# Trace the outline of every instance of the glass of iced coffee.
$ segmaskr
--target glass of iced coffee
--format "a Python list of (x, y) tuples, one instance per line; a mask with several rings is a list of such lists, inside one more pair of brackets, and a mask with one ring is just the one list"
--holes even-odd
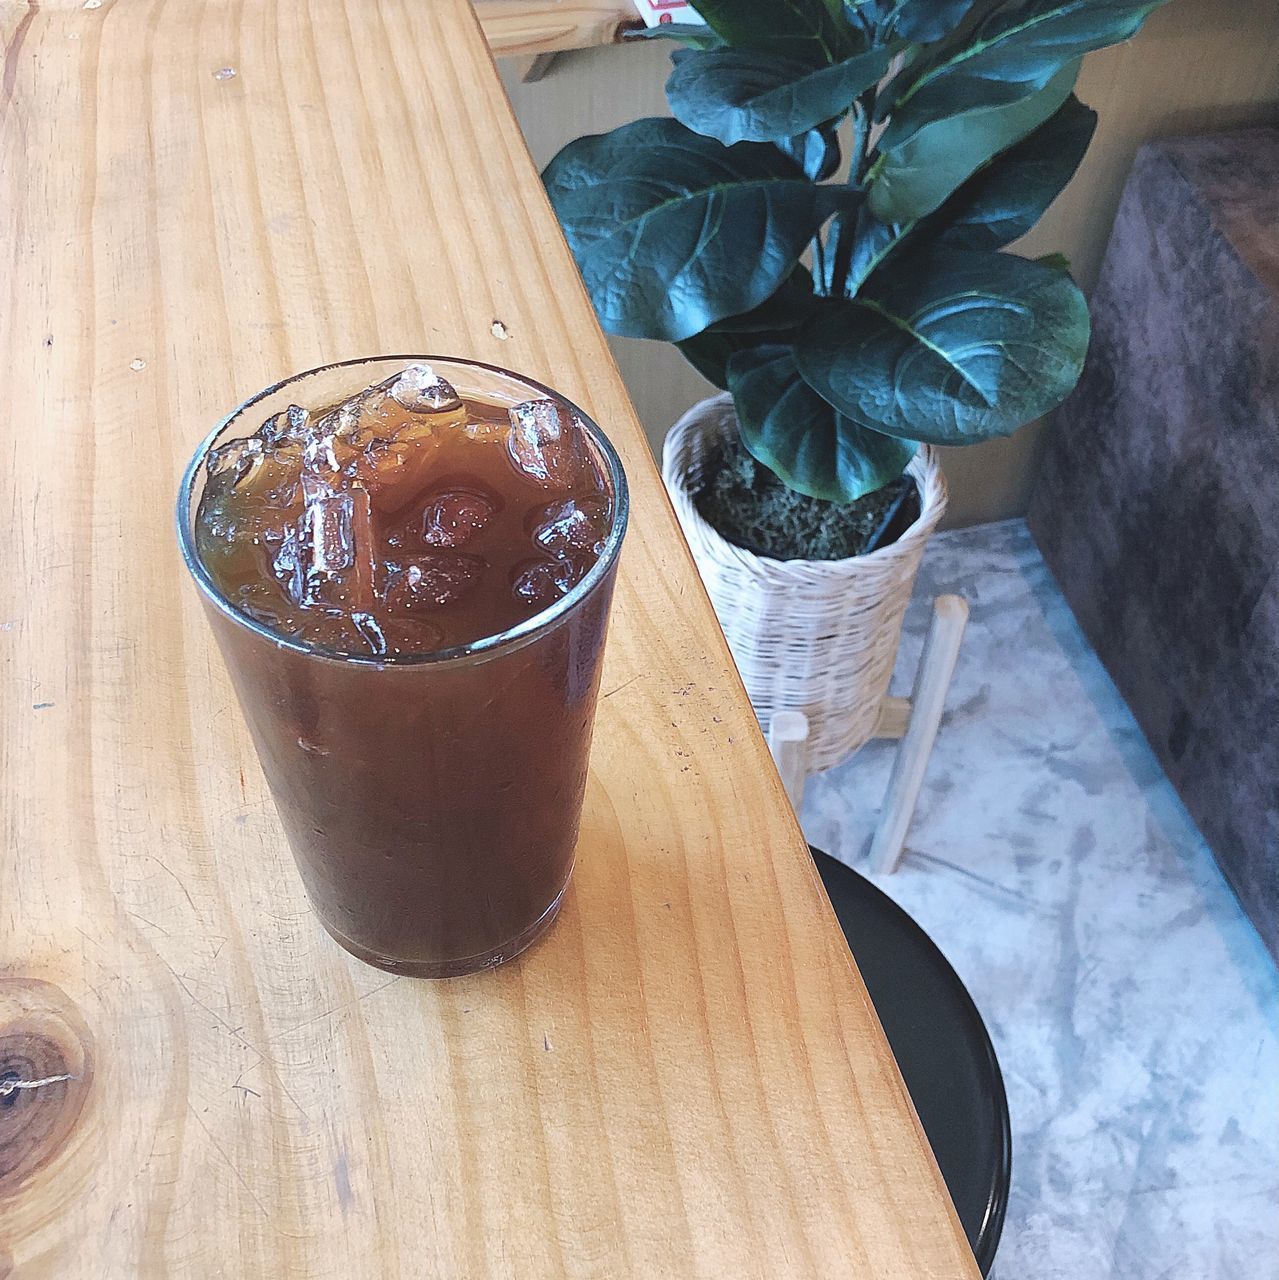
[(204, 442), (185, 473), (178, 508), (180, 543), (236, 691), (308, 895), (326, 931), (355, 957), (391, 971), (432, 978), (460, 975), (509, 960), (530, 945), (555, 919), (572, 870), (610, 601), (628, 512), (626, 481), (616, 452), (597, 426), (573, 404), (527, 378), (487, 365), (450, 358), (403, 356), (343, 362), (299, 375), (262, 392), (237, 409)]

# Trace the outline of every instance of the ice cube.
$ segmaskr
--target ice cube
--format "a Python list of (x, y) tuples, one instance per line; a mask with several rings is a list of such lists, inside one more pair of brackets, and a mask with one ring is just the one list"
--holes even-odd
[(304, 509), (296, 525), (295, 536), (282, 545), (276, 557), (275, 569), (297, 605), (366, 612), (373, 606), (376, 547), (369, 493), (357, 484), (338, 491), (312, 475), (303, 474)]
[(366, 485), (376, 508), (383, 513), (395, 512), (415, 498), (428, 483), (438, 453), (443, 443), (442, 433), (429, 428), (418, 433), (403, 435), (388, 443), (379, 442), (367, 448), (355, 472)]
[(207, 464), (209, 472), (201, 500), (196, 532), (201, 557), (220, 578), (241, 582), (261, 576), (270, 566), (275, 546), (283, 539), (299, 508), (270, 500), (274, 495), (252, 494), (264, 481), (264, 467), (274, 465), (265, 459), (262, 440), (252, 437), (227, 443), (212, 451)]
[(495, 494), (491, 497), (475, 489), (450, 488), (436, 494), (427, 501), (422, 520), (422, 536), (427, 545), (445, 548), (455, 548), (463, 546), (488, 524), (501, 505)]
[(538, 546), (553, 556), (562, 556), (577, 553), (600, 553), (607, 533), (608, 505), (603, 499), (580, 498), (567, 500), (532, 509), (526, 517), (525, 526)]
[(374, 441), (388, 442), (413, 438), (438, 426), (462, 423), (465, 419), (465, 409), (454, 388), (427, 366), (413, 364), (400, 373), (371, 386), (326, 411), (318, 423), (320, 434), (334, 437), (342, 444), (360, 450)]
[(324, 410), (317, 416), (314, 434), (316, 441), (337, 441), (344, 451), (357, 451), (375, 439), (386, 438), (394, 434), (394, 424), (403, 418), (402, 406), (390, 399), (388, 394), (392, 379), (365, 388), (343, 401)]
[(200, 558), (218, 580), (230, 583), (239, 583), (256, 579), (269, 572), (275, 545), (284, 531), (262, 526), (253, 515), (243, 519), (230, 518), (210, 512), (206, 507), (196, 533)]
[(217, 511), (205, 506), (197, 531), (197, 538), (201, 560), (207, 565), (217, 578), (232, 582), (251, 581), (268, 573), (277, 547), (287, 537), (290, 527), (288, 521), (272, 524), (266, 517), (277, 513), (252, 509), (231, 514), (226, 511)]
[(495, 443), (504, 447), (511, 431), (510, 412), (508, 406), (492, 404), (482, 401), (472, 401), (467, 404), (467, 419), (464, 429), (469, 440), (484, 444)]
[(568, 593), (585, 575), (590, 566), (583, 558), (575, 557), (558, 559), (536, 558), (520, 562), (512, 569), (512, 589), (516, 598), (544, 609)]
[(286, 531), (284, 537), (276, 550), (272, 563), (272, 573), (294, 605), (301, 603), (305, 597), (305, 585), (303, 571), (303, 551), (297, 527), (292, 525)]
[(246, 438), (232, 440), (211, 450), (207, 456), (206, 465), (210, 480), (220, 482), (224, 487), (237, 484), (251, 473), (263, 451), (262, 441), (256, 435)]
[(357, 617), (370, 617), (363, 614), (348, 615), (334, 611), (302, 610), (292, 619), (287, 629), (292, 638), (309, 647), (319, 647), (345, 654), (382, 656), (377, 646), (377, 641), (364, 633), (355, 621)]
[(390, 394), (404, 409), (416, 414), (452, 413), (462, 409), (462, 403), (454, 388), (428, 365), (409, 365), (398, 377), (390, 388)]
[(286, 410), (266, 420), (254, 435), (243, 441), (233, 442), (244, 447), (244, 455), (235, 483), (238, 493), (259, 499), (269, 507), (288, 508), (297, 505), (300, 500), (298, 481), (305, 449), (309, 436), (309, 415), (305, 409), (291, 404)]
[(409, 616), (400, 614), (384, 620), (384, 629), (390, 655), (428, 653), (441, 647), (444, 642), (445, 632), (441, 627), (431, 621), (422, 612)]
[(543, 399), (524, 402), (509, 409), (510, 430), (507, 439), (507, 447), (511, 458), (520, 471), (546, 488), (570, 489), (578, 478), (584, 461), (581, 432), (569, 409), (555, 400)]
[(318, 473), (338, 473), (365, 486), (377, 511), (392, 512), (403, 506), (423, 488), (446, 429), (463, 426), (467, 414), (454, 389), (427, 366), (415, 365), (330, 409), (319, 419), (308, 454), (309, 466)]
[(356, 611), (351, 614), (352, 624), (375, 656), (384, 656), (388, 650), (387, 639), (377, 619), (370, 612)]
[(437, 609), (460, 600), (473, 589), (488, 566), (482, 557), (461, 553), (442, 552), (425, 554), (391, 568), (386, 591), (386, 602), (389, 609), (410, 614)]
[(283, 411), (267, 419), (256, 434), (268, 451), (278, 450), (292, 445), (301, 446), (306, 443), (310, 435), (311, 416), (304, 407), (292, 404)]

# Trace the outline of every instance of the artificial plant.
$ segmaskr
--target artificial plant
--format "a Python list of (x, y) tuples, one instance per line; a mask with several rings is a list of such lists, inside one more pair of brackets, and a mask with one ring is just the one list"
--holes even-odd
[(661, 26), (650, 34), (682, 40), (665, 90), (675, 119), (649, 118), (570, 143), (549, 164), (543, 178), (605, 329), (615, 334), (673, 341), (700, 373), (732, 393), (744, 443), (751, 454), (799, 494), (847, 504), (900, 475), (921, 441), (956, 446), (1008, 434), (1060, 403), (1078, 379), (1090, 332), (1086, 303), (1059, 255), (1033, 261), (1003, 250), (1032, 226), (1074, 173), (1092, 137), (1097, 116), (1071, 93), (1083, 54), (1132, 36), (1159, 0), (693, 0), (708, 26)]

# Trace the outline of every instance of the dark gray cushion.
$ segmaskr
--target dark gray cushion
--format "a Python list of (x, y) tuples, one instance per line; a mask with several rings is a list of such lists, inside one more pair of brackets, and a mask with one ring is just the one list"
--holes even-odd
[(1269, 948), (1279, 957), (1279, 130), (1266, 128), (1149, 144), (1139, 153), (1123, 197), (1092, 306), (1094, 336), (1083, 379), (1052, 424), (1030, 511), (1029, 524), (1067, 598)]

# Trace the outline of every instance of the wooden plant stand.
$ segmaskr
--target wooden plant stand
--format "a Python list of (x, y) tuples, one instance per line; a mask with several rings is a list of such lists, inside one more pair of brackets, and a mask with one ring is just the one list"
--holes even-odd
[[(956, 595), (941, 595), (934, 600), (933, 615), (910, 698), (884, 695), (873, 737), (901, 740), (871, 846), (870, 859), (873, 871), (885, 874), (894, 872), (901, 859), (903, 846), (939, 727), (969, 613), (967, 601)], [(800, 711), (783, 711), (773, 715), (768, 730), (769, 746), (788, 796), (798, 813), (807, 775), (808, 718)]]

